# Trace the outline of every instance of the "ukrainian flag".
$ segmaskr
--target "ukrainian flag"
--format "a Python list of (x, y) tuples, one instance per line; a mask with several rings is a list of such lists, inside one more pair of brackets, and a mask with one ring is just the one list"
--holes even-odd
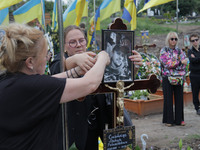
[(0, 10), (0, 25), (8, 25), (9, 23), (9, 9), (7, 8)]
[[(35, 17), (36, 19), (37, 17), (41, 24), (42, 20), (42, 11), (46, 10), (42, 8), (41, 0), (31, 0), (25, 4), (15, 11), (13, 13), (15, 21), (15, 22), (22, 23), (27, 23), (35, 19)], [(43, 1), (43, 7), (44, 5), (44, 0)]]
[(132, 1), (134, 0), (125, 0), (124, 7), (124, 9), (123, 13), (122, 18), (128, 21), (129, 23), (130, 21), (131, 26), (131, 30), (135, 30), (136, 28), (136, 0)]
[(166, 3), (167, 3), (171, 1), (175, 1), (173, 0), (151, 0), (147, 3), (146, 4), (140, 11), (137, 12), (139, 13), (149, 8), (153, 7)]
[[(90, 21), (90, 27), (87, 35), (88, 39), (88, 45), (87, 46), (88, 48), (92, 46), (91, 45), (93, 44), (93, 41), (95, 41), (95, 37), (94, 32), (95, 28), (94, 21), (94, 17), (92, 17)], [(100, 30), (100, 6), (96, 11), (95, 15), (95, 19), (96, 29)]]
[(84, 8), (84, 9), (82, 17), (88, 17), (88, 0), (86, 0), (86, 2)]
[(113, 14), (117, 12), (120, 12), (121, 11), (121, 7), (120, 4), (121, 6), (121, 1), (119, 0), (104, 0), (100, 6), (100, 21), (102, 21), (106, 19), (107, 18), (108, 18)]
[[(121, 7), (120, 5), (121, 1), (119, 0), (104, 0), (96, 11), (95, 17), (96, 29), (96, 30), (100, 30), (100, 21), (102, 21), (108, 18), (113, 14), (117, 12), (121, 11)], [(94, 32), (94, 17), (92, 17), (90, 21), (90, 28), (88, 32), (88, 47), (90, 47), (93, 43), (94, 39), (95, 41)]]
[(57, 0), (55, 0), (53, 9), (52, 20), (52, 27), (54, 31), (56, 29), (57, 21)]
[(0, 10), (4, 9), (5, 8), (9, 7), (18, 3), (22, 1), (23, 0), (0, 0)]
[(86, 8), (87, 9), (88, 4), (88, 0), (75, 0), (66, 10), (63, 15), (64, 28), (70, 25), (77, 25), (77, 27), (80, 23), (81, 19), (83, 17), (83, 13), (85, 15), (89, 14), (86, 12), (88, 11), (84, 9)]
[(145, 6), (146, 4), (147, 3), (151, 0), (145, 0), (144, 3)]

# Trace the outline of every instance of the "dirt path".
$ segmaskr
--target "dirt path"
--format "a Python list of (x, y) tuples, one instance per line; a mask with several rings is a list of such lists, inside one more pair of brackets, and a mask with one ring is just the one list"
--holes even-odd
[(200, 149), (200, 116), (197, 115), (196, 112), (193, 107), (192, 103), (187, 106), (185, 106), (184, 111), (186, 126), (179, 126), (167, 127), (163, 124), (162, 123), (162, 113), (160, 114), (150, 115), (142, 117), (138, 117), (138, 116), (130, 112), (129, 112), (131, 116), (133, 124), (135, 125), (136, 131), (136, 143), (141, 146), (141, 142), (140, 137), (143, 133), (148, 135), (148, 139), (146, 141), (149, 148), (153, 146), (155, 150), (156, 149), (168, 149), (177, 148), (178, 150), (178, 144), (180, 139), (183, 139), (183, 144), (185, 147), (188, 146), (193, 147), (194, 150)]

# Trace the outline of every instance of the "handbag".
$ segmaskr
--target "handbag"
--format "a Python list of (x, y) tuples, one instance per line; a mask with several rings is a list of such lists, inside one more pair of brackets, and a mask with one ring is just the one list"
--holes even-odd
[(183, 85), (183, 76), (168, 76), (168, 79), (171, 85)]

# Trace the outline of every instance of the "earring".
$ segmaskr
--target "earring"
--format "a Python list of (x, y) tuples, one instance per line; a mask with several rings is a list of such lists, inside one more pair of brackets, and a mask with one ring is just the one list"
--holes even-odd
[(31, 66), (30, 69), (33, 70), (33, 66)]

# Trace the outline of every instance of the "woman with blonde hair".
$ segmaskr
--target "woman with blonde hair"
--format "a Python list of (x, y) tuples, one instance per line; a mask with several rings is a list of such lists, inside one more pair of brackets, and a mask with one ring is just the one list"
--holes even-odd
[[(185, 54), (182, 50), (177, 47), (178, 40), (178, 36), (176, 32), (169, 32), (166, 38), (166, 46), (162, 48), (160, 52), (160, 56), (162, 76), (162, 85), (164, 97), (163, 118), (163, 122), (166, 126), (179, 125), (185, 125), (184, 119), (183, 104), (183, 78), (186, 72), (185, 73), (185, 69), (187, 62), (187, 60)], [(175, 112), (174, 114), (173, 107), (173, 96), (174, 94)]]
[[(0, 119), (1, 117), (0, 126), (0, 149), (19, 150), (23, 149), (26, 150), (30, 149), (35, 150), (54, 150), (58, 149), (58, 120), (60, 116), (61, 103), (69, 102), (70, 101), (89, 94), (97, 89), (102, 80), (106, 64), (109, 64), (109, 57), (107, 53), (102, 51), (96, 57), (96, 62), (92, 68), (86, 73), (78, 66), (67, 71), (51, 76), (44, 75), (46, 62), (48, 58), (47, 43), (42, 31), (33, 28), (25, 25), (15, 24), (11, 24), (5, 27), (1, 26), (0, 28), (0, 32), (2, 32), (0, 40), (0, 54), (1, 64), (7, 71), (0, 75)], [(74, 79), (79, 75), (84, 75), (82, 78)]]

